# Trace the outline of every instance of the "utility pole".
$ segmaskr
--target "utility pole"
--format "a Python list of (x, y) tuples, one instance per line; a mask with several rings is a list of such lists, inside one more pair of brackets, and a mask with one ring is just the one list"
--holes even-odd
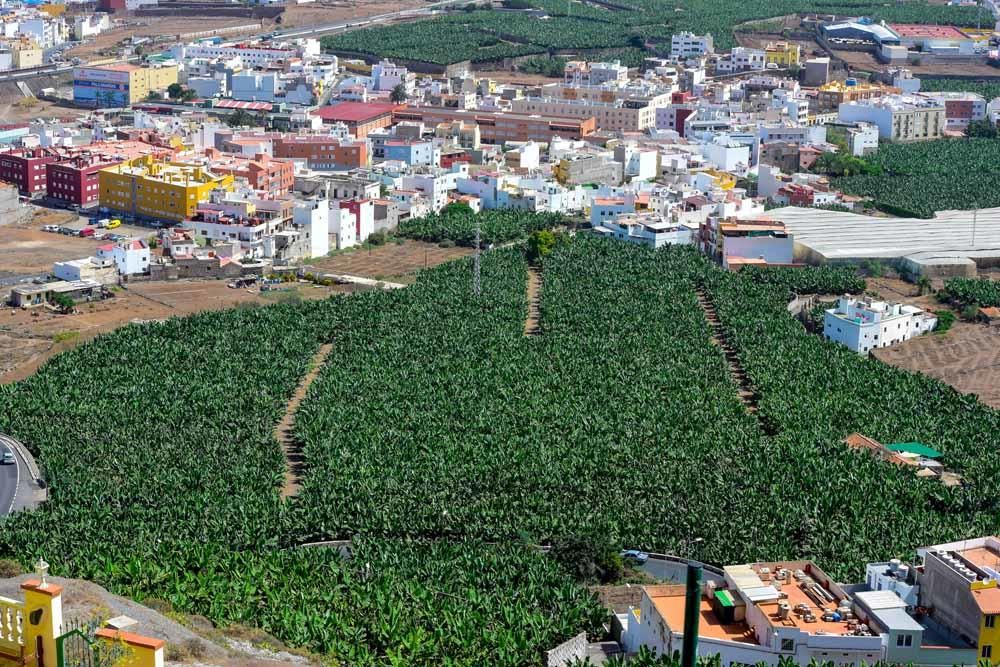
[(476, 223), (475, 246), (474, 264), (473, 289), (474, 295), (478, 298), (481, 294), (481, 250), (480, 246), (481, 236), (481, 229), (478, 217)]

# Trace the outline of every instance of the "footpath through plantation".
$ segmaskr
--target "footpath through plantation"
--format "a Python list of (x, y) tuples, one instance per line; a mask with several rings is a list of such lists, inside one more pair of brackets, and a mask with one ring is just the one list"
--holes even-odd
[[(814, 558), (840, 581), (857, 577), (866, 561), (907, 553), (915, 546), (1000, 531), (1000, 423), (996, 412), (932, 379), (893, 369), (807, 334), (785, 309), (789, 293), (857, 291), (864, 286), (848, 271), (824, 269), (723, 272), (687, 248), (650, 249), (589, 238), (561, 242), (544, 260), (538, 336), (525, 336), (527, 262), (518, 247), (483, 254), (481, 297), (472, 296), (469, 259), (425, 271), (410, 288), (301, 304), (239, 309), (124, 328), (57, 357), (32, 378), (0, 390), (0, 429), (32, 447), (50, 481), (50, 500), (35, 512), (15, 515), (0, 525), (0, 554), (28, 563), (43, 555), (55, 574), (89, 578), (127, 596), (165, 598), (178, 610), (261, 627), (285, 641), (355, 665), (536, 665), (553, 646), (583, 630), (598, 637), (604, 613), (588, 591), (533, 545), (579, 536), (602, 536), (623, 547), (680, 553), (699, 536), (699, 557), (714, 564), (796, 557)], [(970, 484), (949, 489), (849, 451), (839, 440), (854, 430), (884, 441), (918, 440), (932, 444)], [(333, 350), (295, 413), (294, 432), (304, 460), (298, 495), (281, 500), (285, 464), (274, 430), (321, 344)], [(709, 297), (757, 399), (758, 413), (749, 415), (698, 301), (698, 289)], [(352, 559), (343, 560), (336, 550), (295, 547), (321, 539), (352, 539)]]

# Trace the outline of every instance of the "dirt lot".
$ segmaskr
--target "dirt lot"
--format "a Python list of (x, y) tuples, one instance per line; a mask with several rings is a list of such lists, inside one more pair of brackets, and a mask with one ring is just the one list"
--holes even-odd
[(13, 92), (9, 94), (5, 92), (0, 95), (0, 119), (10, 123), (21, 123), (39, 119), (47, 119), (74, 120), (90, 112), (86, 110), (67, 107), (51, 101), (35, 99), (32, 103), (21, 102), (21, 97), (18, 92), (15, 98)]
[[(950, 75), (960, 75), (970, 77), (995, 77), (1000, 76), (1000, 70), (983, 63), (978, 64), (960, 63), (953, 64), (909, 65), (905, 66), (912, 71), (915, 76)], [(835, 54), (847, 62), (853, 69), (873, 72), (880, 71), (885, 68), (871, 53), (835, 50)]]
[(77, 313), (63, 316), (41, 308), (26, 310), (6, 308), (0, 312), (0, 385), (23, 379), (32, 374), (47, 360), (56, 354), (103, 333), (109, 332), (134, 320), (155, 320), (246, 304), (264, 305), (286, 299), (320, 299), (332, 294), (351, 292), (350, 286), (319, 287), (303, 283), (289, 286), (289, 290), (262, 294), (255, 289), (229, 289), (225, 281), (189, 281), (134, 283), (126, 290), (117, 290), (114, 297), (105, 301), (79, 305)]
[(29, 222), (23, 224), (5, 225), (0, 229), (3, 236), (0, 242), (0, 277), (21, 274), (36, 274), (51, 271), (53, 262), (92, 256), (100, 242), (93, 240), (41, 231), (42, 225), (48, 224), (76, 226), (78, 218), (75, 213), (38, 208)]
[(392, 243), (369, 250), (359, 249), (312, 262), (312, 266), (322, 271), (404, 283), (411, 282), (415, 273), (420, 269), (434, 266), (450, 260), (470, 255), (473, 251), (467, 247), (441, 248), (434, 244), (412, 241), (406, 241), (400, 245)]
[(282, 23), (267, 19), (262, 20), (248, 17), (214, 17), (210, 16), (156, 17), (137, 16), (128, 18), (113, 29), (77, 47), (66, 52), (67, 58), (78, 57), (85, 59), (99, 58), (131, 36), (145, 37), (172, 36), (170, 40), (162, 40), (149, 50), (155, 50), (176, 42), (176, 36), (229, 27), (256, 24), (254, 28), (242, 33), (228, 33), (222, 36), (226, 39), (236, 39), (242, 34), (256, 34), (264, 31), (336, 22), (423, 6), (421, 0), (374, 0), (360, 3), (346, 0), (339, 2), (326, 1), (301, 5), (290, 4), (282, 15)]
[[(888, 348), (879, 349), (873, 352), (876, 358), (894, 366), (927, 374), (950, 385), (960, 392), (977, 394), (984, 403), (1000, 409), (1000, 330), (983, 325), (956, 321), (950, 330), (942, 334), (927, 334)], [(946, 308), (930, 295), (918, 296), (915, 287), (900, 280), (885, 278), (868, 281), (868, 288), (875, 291), (886, 300), (901, 301), (927, 309), (940, 310)]]

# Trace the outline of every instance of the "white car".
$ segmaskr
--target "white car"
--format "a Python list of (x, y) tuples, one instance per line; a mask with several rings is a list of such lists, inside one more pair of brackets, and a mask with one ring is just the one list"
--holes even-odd
[(13, 465), (15, 462), (14, 455), (9, 449), (5, 448), (0, 459), (0, 464), (5, 465)]

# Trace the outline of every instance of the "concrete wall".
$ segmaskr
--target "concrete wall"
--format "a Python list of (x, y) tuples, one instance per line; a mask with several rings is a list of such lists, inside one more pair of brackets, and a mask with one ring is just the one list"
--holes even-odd
[(547, 652), (547, 667), (563, 667), (570, 664), (576, 660), (582, 660), (586, 654), (588, 643), (586, 633), (581, 633)]

